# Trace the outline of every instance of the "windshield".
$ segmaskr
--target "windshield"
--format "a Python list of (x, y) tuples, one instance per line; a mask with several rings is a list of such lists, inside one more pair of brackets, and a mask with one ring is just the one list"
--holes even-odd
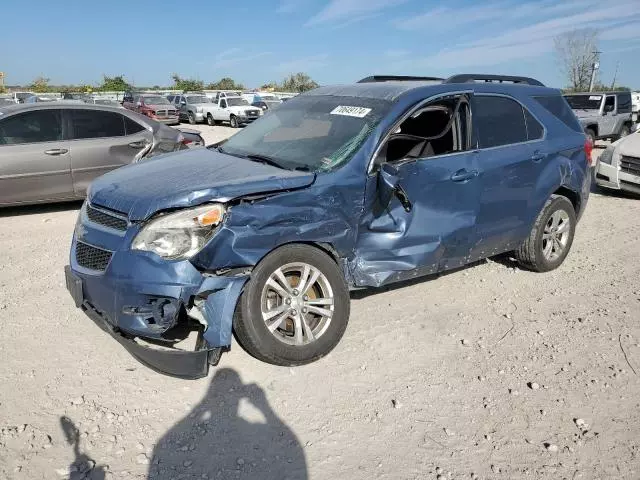
[(166, 98), (159, 96), (145, 96), (147, 97), (142, 97), (145, 104), (150, 105), (161, 105), (170, 104), (170, 103)]
[(195, 96), (187, 96), (187, 103), (192, 104), (210, 103), (210, 102), (209, 98), (203, 95), (199, 95)]
[(271, 113), (246, 127), (222, 145), (222, 152), (245, 157), (253, 155), (267, 157), (290, 169), (296, 168), (313, 171), (326, 171), (334, 169), (350, 160), (391, 107), (391, 102), (385, 100), (353, 97), (325, 96), (303, 96), (282, 105)]
[(244, 99), (240, 97), (228, 97), (226, 98), (228, 106), (240, 106), (249, 105), (249, 103)]
[(588, 95), (566, 95), (565, 98), (571, 107), (572, 109), (599, 110), (602, 98), (602, 95)]

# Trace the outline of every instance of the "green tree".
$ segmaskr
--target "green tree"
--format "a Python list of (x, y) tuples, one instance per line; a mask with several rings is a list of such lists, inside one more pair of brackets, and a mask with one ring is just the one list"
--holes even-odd
[(171, 77), (174, 83), (173, 88), (178, 90), (189, 91), (199, 91), (204, 89), (204, 84), (202, 81), (193, 79), (185, 79), (181, 77), (177, 74), (173, 74)]
[(0, 84), (0, 94), (6, 93), (7, 90), (6, 89), (4, 86), (5, 85)]
[(103, 74), (103, 81), (99, 88), (100, 90), (105, 91), (127, 91), (132, 89), (132, 85), (131, 85), (125, 80), (123, 75), (113, 76), (115, 77), (109, 77)]
[(32, 91), (38, 93), (45, 93), (50, 91), (49, 82), (49, 78), (42, 77), (38, 77), (27, 87)]
[(279, 87), (283, 91), (288, 92), (292, 92), (301, 93), (318, 87), (319, 86), (310, 76), (302, 72), (290, 75), (286, 78), (285, 78)]
[(217, 82), (210, 83), (207, 87), (208, 89), (217, 90), (243, 90), (245, 89), (244, 85), (240, 83), (236, 83), (233, 79), (228, 77), (224, 77)]

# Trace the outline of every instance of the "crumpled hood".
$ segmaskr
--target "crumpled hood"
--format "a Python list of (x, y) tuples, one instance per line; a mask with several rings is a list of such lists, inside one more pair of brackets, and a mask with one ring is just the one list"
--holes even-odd
[(165, 155), (120, 168), (104, 175), (95, 180), (90, 187), (89, 202), (127, 214), (132, 221), (144, 220), (160, 210), (190, 206), (216, 200), (223, 201), (251, 194), (302, 188), (312, 184), (316, 174), (305, 172), (285, 170), (244, 159), (223, 154), (217, 151), (204, 148), (198, 148)]
[(640, 158), (640, 132), (629, 135), (619, 140), (616, 145), (621, 155)]

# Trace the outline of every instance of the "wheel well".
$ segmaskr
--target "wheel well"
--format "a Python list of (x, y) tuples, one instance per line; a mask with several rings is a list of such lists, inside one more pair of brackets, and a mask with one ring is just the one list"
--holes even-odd
[(566, 197), (573, 204), (574, 210), (577, 216), (580, 209), (580, 204), (581, 202), (579, 194), (565, 187), (561, 187), (555, 191), (553, 195), (558, 195)]
[(596, 124), (592, 124), (585, 127), (585, 130), (588, 129), (592, 130), (595, 134), (597, 137), (598, 133), (598, 125)]

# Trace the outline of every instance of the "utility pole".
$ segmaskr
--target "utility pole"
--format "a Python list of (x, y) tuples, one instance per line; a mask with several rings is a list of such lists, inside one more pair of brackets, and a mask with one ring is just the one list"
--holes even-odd
[(599, 54), (603, 52), (598, 51), (594, 51), (594, 59), (592, 65), (592, 71), (590, 83), (589, 88), (589, 92), (593, 91), (594, 86), (595, 82), (596, 74), (600, 66), (599, 63)]
[(617, 76), (617, 74), (619, 66), (619, 60), (616, 65), (615, 73), (614, 74), (612, 83), (611, 88), (611, 90), (614, 90), (615, 88), (615, 84)]

